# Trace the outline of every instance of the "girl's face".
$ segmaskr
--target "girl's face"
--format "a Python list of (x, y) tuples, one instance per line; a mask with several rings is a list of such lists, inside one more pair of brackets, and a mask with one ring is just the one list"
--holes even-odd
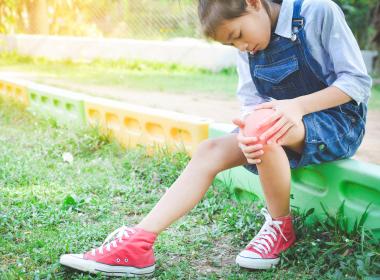
[(247, 9), (247, 13), (240, 17), (230, 20), (225, 20), (215, 32), (215, 40), (222, 43), (222, 44), (231, 45), (237, 48), (241, 51), (255, 52), (266, 48), (270, 42), (272, 26), (278, 17), (278, 10), (272, 12), (274, 18), (270, 18), (266, 10), (260, 0), (247, 0), (248, 5)]

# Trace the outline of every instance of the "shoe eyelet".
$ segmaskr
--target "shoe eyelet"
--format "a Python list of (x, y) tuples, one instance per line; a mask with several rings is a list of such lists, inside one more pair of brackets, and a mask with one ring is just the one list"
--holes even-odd
[(118, 259), (117, 257), (116, 262), (119, 263), (120, 261), (119, 257)]
[(127, 258), (126, 257), (124, 261), (125, 261), (126, 264), (129, 260)]

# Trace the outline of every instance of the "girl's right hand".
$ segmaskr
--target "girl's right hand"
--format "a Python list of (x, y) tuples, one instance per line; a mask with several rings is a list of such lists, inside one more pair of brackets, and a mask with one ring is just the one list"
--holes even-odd
[(239, 132), (237, 136), (237, 139), (239, 143), (239, 145), (249, 164), (257, 164), (261, 163), (261, 159), (260, 158), (264, 153), (262, 144), (257, 143), (259, 139), (256, 138), (258, 137), (247, 137), (243, 135), (244, 123), (244, 121), (240, 119), (235, 118), (232, 122), (239, 127)]

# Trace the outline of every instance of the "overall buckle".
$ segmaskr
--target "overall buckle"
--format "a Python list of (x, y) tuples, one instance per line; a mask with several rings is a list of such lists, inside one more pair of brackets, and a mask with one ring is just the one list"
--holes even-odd
[(293, 19), (293, 23), (297, 26), (301, 26), (302, 28), (304, 25), (304, 19), (302, 18), (298, 19)]

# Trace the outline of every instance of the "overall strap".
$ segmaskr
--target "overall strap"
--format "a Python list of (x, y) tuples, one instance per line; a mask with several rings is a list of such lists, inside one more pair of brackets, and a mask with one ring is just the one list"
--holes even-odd
[(294, 4), (293, 13), (292, 25), (292, 29), (294, 33), (298, 33), (298, 31), (304, 27), (305, 22), (305, 18), (301, 16), (301, 9), (303, 2), (303, 0), (295, 0)]

